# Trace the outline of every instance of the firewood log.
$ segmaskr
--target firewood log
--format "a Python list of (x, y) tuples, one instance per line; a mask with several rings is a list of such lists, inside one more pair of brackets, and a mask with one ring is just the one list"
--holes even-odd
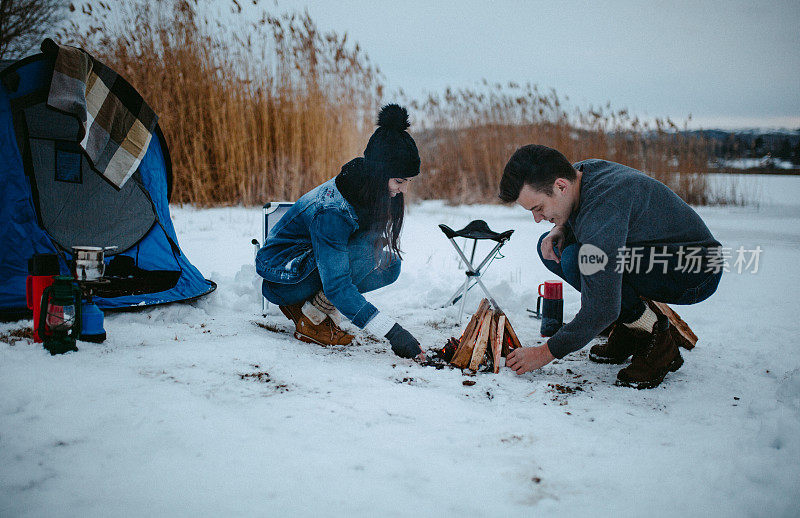
[(472, 370), (477, 371), (483, 360), (487, 347), (490, 333), (493, 322), (494, 310), (488, 310), (483, 318), (480, 331), (475, 343), (475, 344), (469, 364), (469, 368)]
[[(472, 354), (477, 336), (474, 332), (464, 340), (462, 340), (450, 363), (455, 366), (462, 369), (468, 367)], [(475, 331), (479, 331), (479, 326), (476, 326)]]
[(493, 373), (499, 373), (499, 364), (502, 354), (502, 346), (504, 334), (506, 318), (505, 315), (500, 315), (495, 328), (495, 335), (492, 339), (492, 349), (491, 347), (493, 358)]
[(510, 339), (510, 349), (515, 349), (522, 346), (509, 320), (506, 318), (505, 327), (505, 331)]
[(488, 307), (489, 303), (488, 299), (484, 298), (480, 303), (476, 312), (474, 313), (464, 331), (460, 339), (462, 342), (472, 334), (475, 330), (476, 326), (480, 323), (480, 319), (483, 314)]
[(485, 314), (489, 309), (489, 303), (487, 299), (484, 299), (479, 306), (478, 310), (473, 317), (475, 320), (475, 324), (468, 335), (466, 332), (462, 336), (459, 346), (451, 361), (451, 364), (462, 369), (468, 367), (471, 361), (473, 351), (480, 328), (480, 324)]
[(489, 332), (487, 349), (486, 353), (488, 357), (492, 357), (493, 342), (497, 332), (497, 324), (500, 312), (499, 310), (495, 310), (491, 321), (490, 332)]

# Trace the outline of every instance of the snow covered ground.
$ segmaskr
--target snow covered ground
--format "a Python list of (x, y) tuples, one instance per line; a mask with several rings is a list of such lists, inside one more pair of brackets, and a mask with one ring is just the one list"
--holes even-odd
[[(800, 177), (762, 177), (758, 186), (759, 206), (699, 208), (717, 238), (730, 248), (763, 249), (757, 273), (727, 273), (714, 297), (696, 306), (676, 308), (701, 338), (695, 350), (684, 353), (685, 365), (655, 390), (640, 391), (613, 386), (618, 368), (589, 363), (585, 350), (521, 377), (504, 368), (499, 374), (479, 374), (471, 387), (459, 371), (420, 366), (392, 355), (387, 344), (364, 339), (349, 347), (323, 348), (293, 340), (289, 322), (273, 308), (262, 318), (249, 241), (260, 233), (260, 209), (172, 209), (183, 251), (220, 288), (212, 295), (196, 302), (106, 317), (108, 340), (100, 345), (79, 342), (80, 352), (52, 357), (39, 346), (7, 335), (29, 323), (0, 324), (0, 461), (0, 516), (437, 516), (797, 516), (800, 512), (800, 363), (797, 297), (800, 289)], [(537, 225), (521, 208), (490, 206), (451, 207), (436, 201), (410, 207), (404, 236), (405, 262), (398, 282), (367, 297), (403, 324), (429, 348), (441, 346), (448, 337), (461, 335), (456, 307), (440, 308), (463, 278), (454, 251), (435, 225), (442, 222), (458, 229), (473, 218), (484, 218), (494, 230), (517, 230), (484, 278), (525, 343), (539, 343), (538, 321), (527, 318), (525, 308), (534, 306), (537, 284), (552, 277), (538, 262), (534, 244), (547, 225)], [(579, 294), (565, 285), (565, 316), (570, 319), (579, 308)], [(476, 287), (467, 303), (473, 312), (480, 297)]]

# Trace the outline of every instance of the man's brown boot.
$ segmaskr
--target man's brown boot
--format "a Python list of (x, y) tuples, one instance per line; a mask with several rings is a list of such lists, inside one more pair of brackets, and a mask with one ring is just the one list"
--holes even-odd
[(644, 389), (657, 387), (663, 380), (667, 373), (676, 371), (682, 366), (683, 361), (670, 329), (671, 325), (668, 319), (662, 315), (658, 315), (658, 320), (654, 326), (653, 331), (648, 337), (646, 343), (640, 345), (634, 354), (631, 364), (619, 371), (617, 378), (616, 385)]
[[(663, 303), (654, 303), (651, 299), (642, 298), (657, 315), (662, 315), (669, 319), (671, 324), (670, 331), (676, 344), (680, 347), (683, 347), (688, 350), (692, 349), (697, 341), (697, 337), (683, 320), (670, 307)], [(673, 319), (675, 319), (683, 326), (686, 331), (686, 336), (681, 332)], [(670, 312), (672, 316), (668, 315), (661, 307), (665, 308)], [(693, 340), (688, 339), (691, 336)]]
[(649, 337), (647, 333), (639, 330), (633, 329), (621, 323), (617, 323), (611, 331), (607, 342), (595, 345), (590, 348), (589, 355), (590, 360), (598, 363), (611, 364), (620, 364), (625, 362), (634, 352), (638, 344), (644, 343)]
[(608, 338), (613, 330), (617, 322), (613, 322), (603, 330), (600, 332), (598, 336)]
[(295, 323), (295, 330), (294, 337), (299, 340), (309, 343), (313, 343), (321, 345), (349, 345), (355, 336), (348, 334), (336, 325), (331, 319), (326, 317), (319, 325), (314, 324), (308, 317), (304, 315), (302, 309), (303, 302), (285, 306), (278, 306), (284, 315)]

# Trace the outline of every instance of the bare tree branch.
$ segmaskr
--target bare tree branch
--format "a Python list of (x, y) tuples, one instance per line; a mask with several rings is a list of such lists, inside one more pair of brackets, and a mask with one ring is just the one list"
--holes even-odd
[(69, 0), (0, 0), (0, 59), (18, 58), (35, 49), (38, 44), (46, 37), (54, 34), (65, 13), (66, 8), (69, 4)]

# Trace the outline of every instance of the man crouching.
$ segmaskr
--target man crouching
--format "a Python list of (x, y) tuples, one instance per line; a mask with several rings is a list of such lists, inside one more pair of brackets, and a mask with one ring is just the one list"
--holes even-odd
[(668, 372), (677, 370), (683, 362), (668, 318), (646, 300), (677, 304), (693, 304), (704, 300), (714, 293), (721, 279), (720, 246), (698, 214), (665, 185), (635, 169), (614, 162), (592, 159), (572, 164), (557, 150), (537, 145), (528, 145), (517, 150), (506, 164), (500, 184), (500, 198), (507, 202), (515, 202), (531, 212), (536, 222), (547, 220), (555, 227), (539, 239), (538, 252), (545, 266), (581, 293), (581, 307), (574, 319), (559, 330), (542, 346), (520, 348), (509, 354), (507, 365), (519, 374), (536, 369), (583, 347), (605, 329), (612, 328), (608, 342), (591, 347), (589, 359), (601, 363), (621, 364), (633, 355), (632, 363), (618, 372), (617, 384), (643, 389), (657, 387)]

